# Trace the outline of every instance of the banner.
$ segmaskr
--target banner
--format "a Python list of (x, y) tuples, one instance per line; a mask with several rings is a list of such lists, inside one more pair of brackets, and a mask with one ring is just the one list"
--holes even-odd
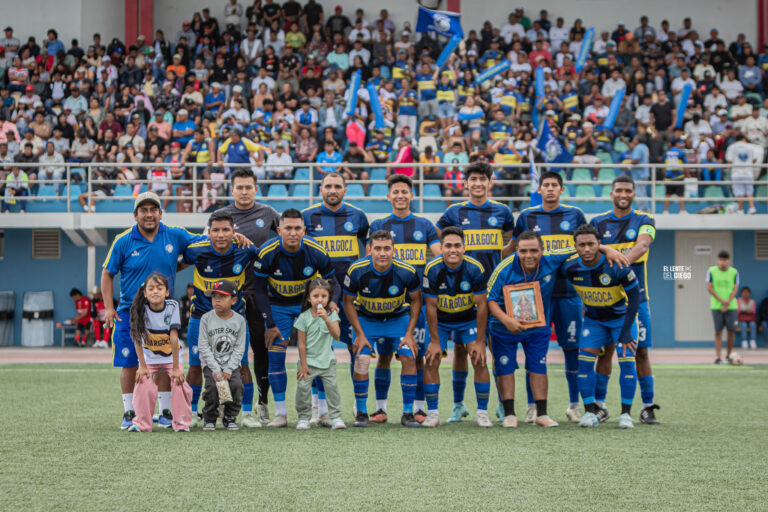
[(371, 108), (375, 116), (375, 128), (379, 130), (385, 130), (385, 124), (384, 117), (380, 100), (375, 84), (373, 82), (369, 82), (366, 88), (368, 92)]
[(543, 68), (539, 65), (535, 71), (535, 83), (534, 92), (535, 90), (534, 105), (532, 116), (533, 125), (538, 131), (539, 127), (539, 102), (544, 95), (544, 82), (545, 80)]
[(691, 93), (692, 88), (690, 84), (685, 84), (683, 89), (681, 93), (680, 100), (677, 106), (677, 118), (675, 126), (677, 129), (683, 126), (684, 116)]
[(530, 197), (530, 206), (535, 207), (542, 204), (542, 195), (538, 192), (539, 180), (539, 174), (534, 162), (534, 157), (532, 148), (529, 148), (529, 152), (528, 156), (530, 165), (529, 169), (530, 179), (530, 187), (529, 191)]
[(447, 38), (450, 38), (455, 35), (463, 39), (464, 35), (460, 22), (460, 14), (446, 11), (437, 11), (427, 9), (420, 5), (419, 7), (417, 23), (415, 31), (420, 33), (432, 31)]
[(591, 51), (595, 32), (594, 27), (590, 27), (590, 28), (586, 30), (579, 52), (575, 65), (575, 70), (578, 74), (584, 67)]
[[(573, 157), (556, 137), (552, 133), (548, 123), (546, 120), (542, 123), (542, 127), (537, 144), (537, 149), (544, 155), (546, 163), (572, 163)], [(548, 170), (557, 172), (557, 169), (550, 168)]]
[(450, 57), (452, 53), (462, 40), (462, 37), (454, 35), (448, 42), (444, 48), (438, 59), (436, 63), (437, 67), (440, 68), (447, 62)]
[(360, 86), (361, 80), (361, 72), (359, 69), (352, 77), (350, 81), (349, 92), (349, 97), (346, 108), (344, 114), (346, 117), (350, 117), (354, 116), (355, 111), (356, 107), (358, 94), (358, 90)]
[(492, 78), (498, 74), (505, 71), (510, 68), (511, 64), (510, 60), (505, 60), (495, 65), (475, 77), (475, 83), (478, 85)]
[(606, 130), (611, 130), (614, 124), (622, 102), (625, 96), (625, 88), (622, 88), (617, 91), (613, 97), (610, 105), (609, 112), (600, 128)]

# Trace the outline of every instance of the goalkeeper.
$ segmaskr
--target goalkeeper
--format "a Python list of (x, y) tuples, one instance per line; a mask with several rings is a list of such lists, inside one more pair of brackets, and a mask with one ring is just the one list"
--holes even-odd
[(211, 298), (213, 309), (201, 316), (198, 343), (199, 354), (205, 379), (203, 419), (204, 423), (203, 430), (214, 430), (219, 412), (219, 405), (223, 402), (223, 427), (228, 430), (239, 430), (235, 419), (240, 411), (244, 386), (240, 374), (240, 363), (246, 348), (246, 323), (244, 317), (231, 309), (238, 299), (237, 286), (233, 281), (223, 280), (215, 282), (205, 294)]

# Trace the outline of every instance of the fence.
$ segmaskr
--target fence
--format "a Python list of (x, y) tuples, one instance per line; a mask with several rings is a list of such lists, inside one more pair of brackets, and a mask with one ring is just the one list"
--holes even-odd
[[(130, 168), (169, 168), (168, 162), (163, 165), (86, 163), (69, 162), (56, 166), (65, 169), (64, 179), (30, 181), (30, 195), (25, 197), (4, 197), (5, 200), (27, 201), (32, 207), (29, 211), (84, 212), (78, 201), (81, 194), (86, 194), (98, 212), (130, 212), (135, 195), (145, 190), (168, 191), (162, 198), (169, 206), (169, 211), (203, 211), (205, 202), (217, 203), (234, 199), (228, 194), (209, 197), (205, 191), (216, 190), (228, 191), (227, 170), (202, 163), (186, 163), (189, 178), (179, 179), (101, 180), (88, 171), (95, 167), (107, 167), (119, 170)], [(768, 182), (766, 175), (754, 181), (666, 181), (657, 179), (657, 172), (669, 168), (664, 164), (633, 165), (629, 164), (554, 164), (536, 163), (539, 172), (549, 169), (557, 170), (564, 178), (566, 189), (562, 199), (589, 212), (610, 210), (611, 204), (608, 194), (612, 179), (622, 173), (649, 170), (649, 179), (636, 182), (637, 202), (646, 210), (658, 213), (666, 203), (692, 203), (700, 208), (738, 200), (728, 196), (728, 187), (734, 184), (755, 186), (755, 201), (759, 213), (768, 213)], [(260, 193), (257, 199), (280, 206), (302, 208), (313, 204), (319, 200), (318, 188), (323, 168), (360, 168), (369, 170), (369, 179), (349, 181), (345, 200), (366, 205), (369, 213), (390, 211), (386, 199), (386, 176), (396, 169), (414, 168), (415, 199), (414, 210), (421, 212), (441, 212), (452, 202), (464, 200), (464, 197), (443, 195), (444, 180), (425, 178), (418, 170), (424, 168), (450, 168), (447, 163), (367, 164), (303, 163), (293, 164), (292, 179), (259, 179)], [(528, 190), (530, 179), (494, 179), (494, 200), (521, 206), (529, 201)], [(664, 185), (678, 185), (699, 192), (688, 197), (664, 198)], [(521, 176), (528, 173), (531, 164), (490, 163), (494, 169), (518, 170)], [(242, 167), (251, 168), (263, 175), (268, 171), (269, 165), (257, 167), (252, 164), (225, 164), (227, 169)], [(681, 164), (675, 168), (692, 170), (711, 169), (712, 164)], [(50, 168), (50, 165), (14, 163), (5, 167), (36, 168)], [(112, 195), (93, 193), (101, 185), (112, 187)], [(724, 171), (736, 166), (728, 163), (716, 166)], [(214, 178), (203, 179), (205, 172), (222, 174)], [(500, 195), (500, 190), (515, 191), (514, 195)], [(598, 180), (591, 179), (593, 168), (597, 174)], [(761, 166), (754, 166), (756, 175)], [(642, 189), (648, 192), (643, 198)]]

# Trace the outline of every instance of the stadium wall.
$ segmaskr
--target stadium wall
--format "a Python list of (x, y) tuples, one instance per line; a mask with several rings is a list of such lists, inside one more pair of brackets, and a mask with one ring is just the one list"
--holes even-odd
[[(21, 319), (23, 292), (29, 291), (53, 290), (55, 303), (54, 322), (60, 322), (75, 315), (74, 306), (68, 294), (71, 288), (76, 287), (83, 291), (87, 290), (86, 276), (87, 248), (76, 246), (62, 231), (61, 236), (61, 258), (54, 260), (31, 260), (32, 231), (28, 229), (5, 229), (4, 259), (0, 260), (0, 290), (14, 290), (17, 296), (14, 335), (14, 344), (19, 346), (21, 337)], [(664, 281), (661, 269), (663, 265), (685, 264), (675, 261), (675, 232), (671, 230), (659, 230), (651, 251), (648, 266), (648, 285), (651, 298), (654, 347), (682, 347), (705, 346), (711, 343), (708, 339), (697, 342), (675, 342), (674, 281)], [(768, 294), (768, 280), (764, 278), (765, 262), (756, 260), (754, 256), (754, 231), (744, 230), (733, 233), (734, 265), (739, 271), (743, 284), (752, 287), (753, 296), (758, 303)], [(187, 283), (192, 282), (192, 269), (188, 268), (177, 275), (174, 297), (183, 294)], [(101, 266), (107, 254), (108, 246), (96, 247), (96, 281), (100, 282)], [(690, 321), (710, 321), (707, 312), (702, 311), (702, 315)], [(109, 229), (108, 238), (110, 243), (121, 230)], [(119, 296), (119, 278), (116, 278), (115, 296)], [(55, 332), (54, 343), (58, 343), (59, 332)], [(694, 279), (704, 279), (704, 276), (694, 276)]]

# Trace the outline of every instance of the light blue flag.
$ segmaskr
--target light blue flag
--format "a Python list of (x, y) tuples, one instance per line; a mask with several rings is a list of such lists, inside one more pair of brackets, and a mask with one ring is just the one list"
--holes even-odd
[(422, 33), (431, 31), (447, 38), (457, 35), (462, 39), (464, 35), (460, 20), (460, 14), (451, 12), (431, 10), (427, 9), (420, 5), (419, 7), (417, 23), (415, 31)]
[(591, 51), (595, 32), (594, 27), (590, 27), (585, 33), (579, 52), (575, 65), (575, 70), (578, 74), (584, 67), (587, 59)]

